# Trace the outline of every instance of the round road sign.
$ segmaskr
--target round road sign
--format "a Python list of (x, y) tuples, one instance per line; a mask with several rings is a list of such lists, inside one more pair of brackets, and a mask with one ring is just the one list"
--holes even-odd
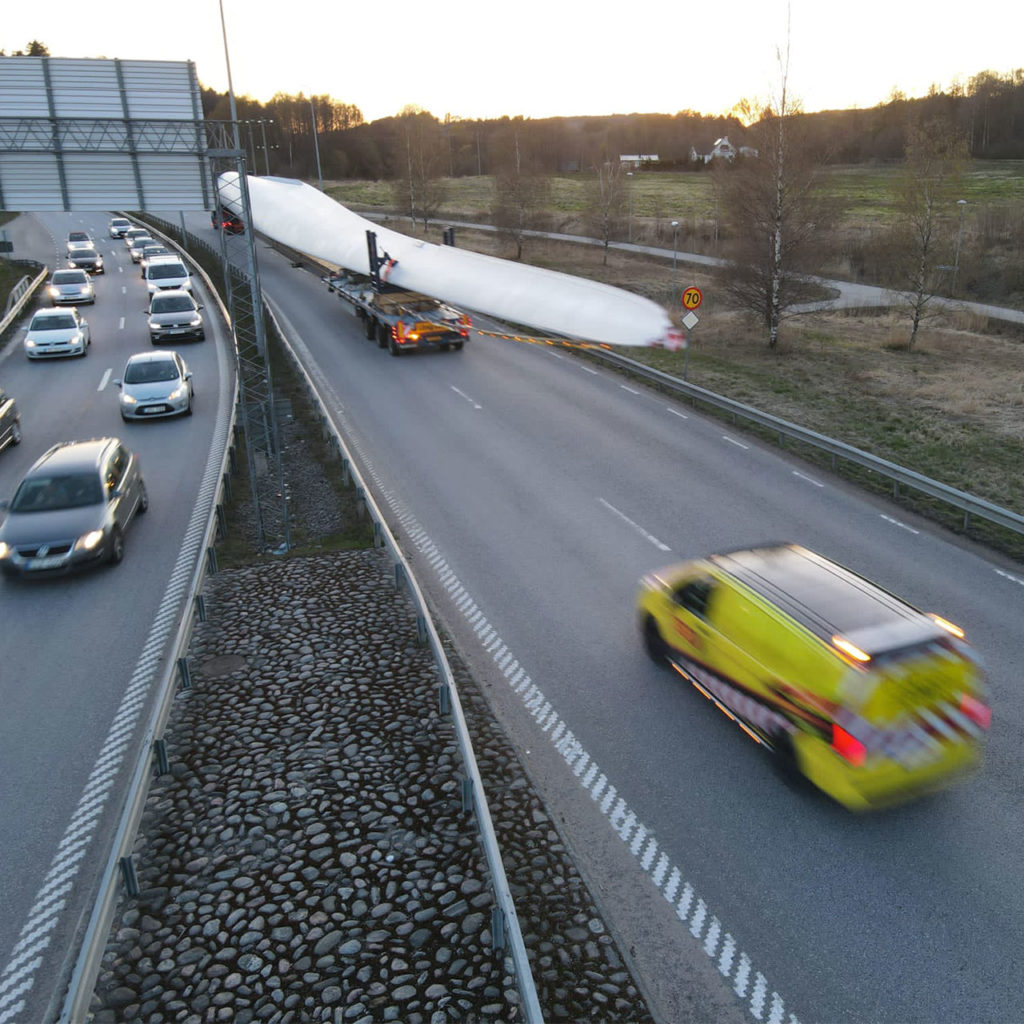
[(695, 310), (701, 305), (703, 296), (699, 288), (691, 286), (685, 289), (682, 295), (682, 305), (688, 310)]

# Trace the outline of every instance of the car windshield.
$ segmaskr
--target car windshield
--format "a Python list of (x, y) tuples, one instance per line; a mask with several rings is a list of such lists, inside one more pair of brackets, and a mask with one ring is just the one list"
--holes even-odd
[(157, 279), (178, 278), (187, 276), (183, 266), (179, 264), (172, 263), (168, 264), (151, 264), (148, 270), (149, 279)]
[(124, 378), (125, 384), (136, 384), (176, 380), (179, 375), (178, 370), (173, 360), (143, 360), (133, 363), (129, 363), (126, 368)]
[(162, 313), (191, 311), (195, 308), (193, 302), (186, 295), (173, 295), (171, 296), (155, 296), (152, 303), (151, 314)]
[(32, 331), (63, 330), (76, 328), (76, 324), (74, 316), (70, 313), (55, 315), (51, 314), (44, 317), (36, 317), (33, 321), (30, 328)]
[(71, 232), (68, 237), (69, 241), (90, 241), (89, 237), (87, 233), (79, 231)]
[(103, 491), (98, 476), (93, 472), (58, 476), (38, 475), (25, 479), (18, 489), (10, 505), (11, 512), (41, 512), (72, 508), (101, 503), (103, 499)]
[(95, 249), (87, 248), (85, 249), (78, 249), (72, 257), (74, 259), (96, 259), (97, 254)]
[(53, 285), (70, 284), (78, 284), (85, 283), (88, 279), (85, 275), (84, 271), (72, 270), (66, 271), (58, 271), (53, 274), (52, 281)]

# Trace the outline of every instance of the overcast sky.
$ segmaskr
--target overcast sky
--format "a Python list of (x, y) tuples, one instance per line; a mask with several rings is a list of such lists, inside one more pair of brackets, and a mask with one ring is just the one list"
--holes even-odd
[[(791, 11), (789, 90), (808, 111), (876, 106), (897, 89), (910, 97), (925, 95), (932, 83), (945, 90), (985, 69), (1004, 74), (1024, 65), (1024, 4), (1017, 0), (865, 0), (849, 5), (822, 0), (720, 0), (696, 6), (677, 0), (648, 0), (643, 4), (580, 3), (575, 0), (515, 0), (514, 4), (460, 0), (373, 0), (367, 4), (298, 0), (223, 0), (235, 93), (267, 101), (275, 92), (321, 94), (358, 106), (367, 120), (393, 115), (411, 103), (441, 118), (446, 114), (464, 118), (693, 111), (725, 114), (741, 98), (764, 99), (778, 91), (777, 51), (786, 51), (787, 10)], [(227, 84), (219, 0), (168, 0), (156, 5), (139, 0), (51, 0), (38, 4), (5, 0), (0, 26), (0, 48), (9, 53), (39, 38), (54, 56), (194, 60), (201, 83), (223, 91)]]

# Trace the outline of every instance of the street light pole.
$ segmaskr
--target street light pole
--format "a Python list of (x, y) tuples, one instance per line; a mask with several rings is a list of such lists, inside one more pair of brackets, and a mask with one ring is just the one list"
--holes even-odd
[(632, 182), (633, 172), (630, 171), (626, 173), (629, 180), (629, 206), (628, 229), (628, 242), (632, 243), (632, 227), (633, 205), (633, 187)]
[(959, 208), (959, 227), (954, 262), (952, 286), (952, 292), (955, 297), (957, 291), (957, 283), (960, 255), (962, 243), (964, 223), (964, 215), (967, 202), (965, 199), (961, 199), (957, 201)]
[(671, 223), (673, 230), (673, 277), (675, 282), (675, 278), (677, 266), (677, 246), (679, 222), (674, 219)]

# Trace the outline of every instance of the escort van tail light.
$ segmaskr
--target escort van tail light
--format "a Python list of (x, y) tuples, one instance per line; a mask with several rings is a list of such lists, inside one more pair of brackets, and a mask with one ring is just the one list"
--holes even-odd
[(965, 638), (965, 633), (962, 628), (936, 614), (930, 614), (929, 617), (940, 627), (948, 632), (952, 635), (961, 640)]
[(832, 748), (845, 760), (856, 767), (862, 766), (866, 759), (866, 745), (837, 724), (833, 723), (832, 730)]
[(983, 702), (967, 694), (962, 694), (959, 706), (961, 712), (982, 728), (986, 730), (990, 728), (991, 722), (991, 709)]
[(833, 646), (851, 658), (858, 662), (865, 663), (871, 660), (871, 656), (859, 648), (851, 642), (840, 636), (833, 636), (831, 639)]

